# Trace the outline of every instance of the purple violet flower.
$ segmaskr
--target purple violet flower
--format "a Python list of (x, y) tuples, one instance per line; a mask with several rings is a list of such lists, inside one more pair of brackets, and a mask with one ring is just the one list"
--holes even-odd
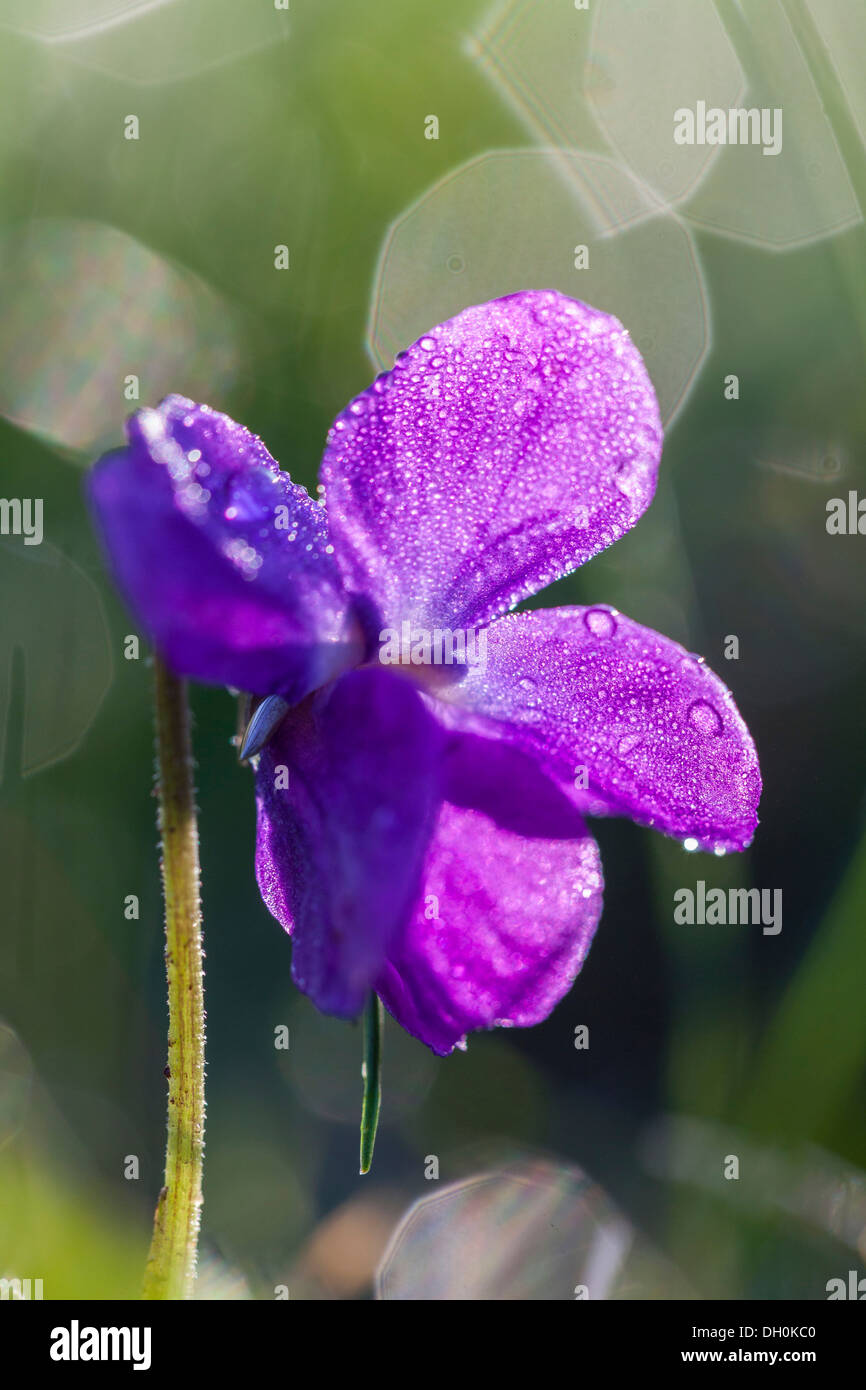
[(374, 989), (403, 1028), (446, 1055), (474, 1029), (540, 1023), (567, 992), (587, 952), (601, 911), (603, 882), (598, 850), (582, 817), (616, 813), (716, 852), (746, 848), (754, 834), (761, 783), (755, 748), (728, 690), (698, 657), (607, 607), (565, 607), (512, 614), (518, 602), (587, 561), (630, 529), (651, 502), (663, 442), (657, 402), (641, 357), (618, 320), (555, 291), (528, 291), (468, 309), (420, 339), (338, 417), (328, 435), (318, 504), (280, 469), (259, 440), (224, 415), (176, 396), (131, 417), (126, 447), (101, 459), (91, 475), (91, 498), (117, 582), (159, 651), (176, 673), (286, 700), (287, 711), (257, 759), (257, 877), (264, 902), (293, 939), (293, 978), (323, 1012), (354, 1018)]

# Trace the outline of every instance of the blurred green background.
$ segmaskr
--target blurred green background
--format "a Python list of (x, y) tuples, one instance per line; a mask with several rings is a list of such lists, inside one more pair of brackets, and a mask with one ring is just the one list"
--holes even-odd
[[(398, 349), (462, 306), (521, 288), (553, 286), (619, 314), (644, 352), (668, 426), (660, 492), (649, 514), (619, 546), (542, 595), (542, 602), (607, 602), (701, 652), (731, 687), (759, 748), (765, 784), (759, 832), (749, 853), (716, 861), (620, 821), (596, 824), (608, 884), (602, 925), (576, 987), (542, 1028), (472, 1037), (467, 1052), (442, 1061), (389, 1025), (382, 1124), (372, 1175), (357, 1177), (360, 1031), (318, 1015), (290, 984), (290, 945), (259, 901), (252, 874), (252, 782), (231, 748), (235, 709), (225, 691), (194, 690), (207, 959), (208, 1087), (202, 1297), (369, 1298), (385, 1245), (412, 1202), (436, 1195), (428, 1222), (405, 1227), (381, 1290), (386, 1297), (571, 1297), (599, 1231), (630, 1232), (617, 1248), (612, 1297), (826, 1298), (826, 1281), (866, 1265), (866, 822), (864, 818), (864, 536), (826, 533), (826, 501), (866, 487), (864, 207), (866, 14), (858, 0), (608, 3), (349, 0), (173, 0), (154, 6), (91, 0), (0, 0), (0, 493), (44, 500), (44, 544), (0, 536), (0, 882), (0, 1276), (44, 1279), (44, 1297), (136, 1297), (163, 1163), (165, 1018), (148, 657), (124, 659), (124, 636), (137, 631), (106, 577), (82, 499), (87, 464), (121, 438), (124, 415), (172, 390), (209, 401), (256, 431), (294, 478), (312, 488), (329, 421)], [(676, 147), (672, 110), (698, 102), (784, 109), (784, 151)], [(673, 924), (673, 891), (696, 882), (783, 890), (783, 931)], [(482, 1174), (485, 1183), (448, 1194), (446, 1185)], [(274, 1049), (277, 1026), (290, 1027), (290, 1050)], [(724, 1178), (726, 1155), (739, 1157), (740, 1178)], [(589, 1026), (589, 1049), (574, 1048), (577, 1026)]]

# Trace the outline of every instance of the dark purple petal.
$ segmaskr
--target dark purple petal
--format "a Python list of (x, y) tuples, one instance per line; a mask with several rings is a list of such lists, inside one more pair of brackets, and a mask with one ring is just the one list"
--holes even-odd
[(746, 848), (756, 829), (761, 780), (755, 746), (727, 687), (703, 662), (672, 641), (606, 607), (568, 607), (507, 616), (487, 630), (487, 668), (470, 667), (462, 683), (442, 689), (448, 698), (437, 703), (444, 722), (485, 729), (535, 753), (573, 786), (575, 803), (588, 814), (621, 814), (674, 836), (694, 838), (697, 847), (721, 852)]
[(618, 320), (554, 291), (528, 291), (468, 309), (419, 340), (338, 418), (329, 434), (323, 468), (332, 536), (348, 589), (370, 596), (381, 627), (398, 627), (404, 619), (423, 627), (480, 625), (610, 545), (633, 525), (653, 497), (663, 436), (655, 395), (640, 355)]
[[(322, 1011), (350, 1018), (359, 1013), (394, 938), (406, 921), (417, 893), (424, 856), (438, 805), (443, 736), (413, 685), (399, 676), (370, 667), (344, 676), (291, 711), (282, 727), (262, 753), (257, 772), (258, 836), (255, 864), (259, 887), (268, 909), (294, 937), (292, 972), (297, 984)], [(281, 768), (288, 772), (288, 787), (281, 788)]]
[(442, 1056), (460, 1044), (466, 1032), (498, 1026), (530, 1026), (544, 1020), (570, 987), (584, 959), (601, 911), (603, 886), (598, 849), (571, 803), (529, 758), (505, 745), (469, 735), (453, 739), (445, 761), (446, 793), (425, 865), (421, 894), (408, 927), (392, 949), (376, 987), (385, 1004), (402, 1026)]
[(154, 410), (140, 410), (127, 424), (128, 446), (99, 460), (90, 477), (90, 497), (117, 582), (135, 614), (170, 666), (180, 674), (261, 694), (278, 693), (297, 700), (358, 657), (357, 635), (331, 551), (325, 511), (283, 473), (260, 441), (225, 415), (174, 395)]

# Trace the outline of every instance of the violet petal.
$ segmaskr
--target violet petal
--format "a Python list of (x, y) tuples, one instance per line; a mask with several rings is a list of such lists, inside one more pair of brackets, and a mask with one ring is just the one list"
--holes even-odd
[(601, 911), (603, 885), (598, 848), (572, 804), (527, 756), (500, 743), (468, 735), (452, 739), (445, 761), (445, 796), (425, 863), (421, 893), (408, 926), (391, 950), (376, 987), (386, 1006), (402, 1026), (441, 1055), (449, 1053), (469, 1031), (496, 1026), (530, 1026), (542, 1021), (570, 988), (586, 954)]
[(256, 871), (260, 891), (269, 910), (294, 937), (292, 971), (296, 983), (322, 1011), (349, 1018), (358, 1015), (393, 940), (406, 921), (418, 888), (423, 860), (438, 805), (443, 737), (414, 686), (400, 677), (373, 667), (351, 672), (292, 710), (261, 756), (256, 775), (258, 816)]
[(741, 850), (750, 843), (756, 827), (761, 781), (755, 746), (728, 688), (702, 661), (669, 639), (607, 607), (561, 607), (507, 616), (487, 630), (487, 668), (470, 667), (463, 682), (448, 688), (436, 707), (446, 724), (484, 729), (534, 753), (570, 784), (574, 801), (585, 814), (622, 814), (676, 837), (693, 838), (702, 849)]
[(427, 333), (340, 415), (329, 434), (322, 472), (336, 554), (349, 590), (369, 596), (379, 626), (397, 628), (405, 619), (423, 627), (481, 625), (610, 545), (633, 525), (653, 498), (663, 435), (655, 395), (639, 353), (618, 320), (552, 290), (523, 292), (471, 308)]
[(140, 411), (127, 422), (128, 446), (98, 461), (89, 481), (91, 504), (118, 583), (136, 616), (169, 665), (179, 674), (260, 694), (279, 693), (294, 701), (358, 658), (357, 634), (331, 553), (325, 511), (282, 471), (259, 440), (223, 414), (173, 395), (156, 409)]

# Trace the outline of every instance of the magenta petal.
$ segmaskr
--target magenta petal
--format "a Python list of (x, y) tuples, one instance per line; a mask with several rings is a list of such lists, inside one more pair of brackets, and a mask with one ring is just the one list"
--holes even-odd
[(554, 291), (528, 291), (468, 309), (419, 340), (338, 418), (330, 432), (323, 467), (332, 535), (347, 588), (371, 597), (381, 626), (397, 628), (404, 619), (423, 627), (480, 625), (610, 545), (634, 524), (653, 497), (663, 436), (655, 394), (638, 351), (618, 320)]
[(487, 630), (487, 668), (474, 667), (438, 706), (445, 721), (469, 728), (480, 715), (481, 726), (531, 751), (571, 784), (576, 805), (589, 814), (621, 814), (677, 837), (692, 837), (703, 849), (741, 850), (751, 842), (756, 826), (761, 780), (755, 747), (728, 688), (701, 661), (674, 642), (608, 608), (565, 607), (504, 617)]
[(357, 633), (330, 549), (325, 511), (283, 473), (260, 441), (225, 415), (174, 395), (154, 410), (141, 410), (127, 424), (128, 446), (101, 459), (91, 473), (89, 488), (96, 519), (118, 583), (135, 614), (170, 666), (180, 674), (261, 694), (278, 693), (297, 700), (358, 657)]
[(452, 1050), (469, 1031), (497, 1026), (530, 1026), (543, 1020), (569, 989), (586, 954), (601, 911), (603, 886), (598, 849), (572, 804), (527, 756), (489, 740), (467, 736), (454, 739), (446, 758), (446, 794), (426, 859), (420, 897), (408, 927), (392, 949), (376, 986), (387, 1008), (403, 1027), (443, 1056)]
[(358, 1014), (381, 967), (387, 950), (412, 908), (438, 803), (443, 737), (414, 687), (400, 676), (368, 668), (349, 673), (293, 710), (261, 756), (257, 772), (258, 833), (255, 870), (265, 905), (294, 938), (292, 972), (297, 984), (322, 1011), (349, 1018)]

